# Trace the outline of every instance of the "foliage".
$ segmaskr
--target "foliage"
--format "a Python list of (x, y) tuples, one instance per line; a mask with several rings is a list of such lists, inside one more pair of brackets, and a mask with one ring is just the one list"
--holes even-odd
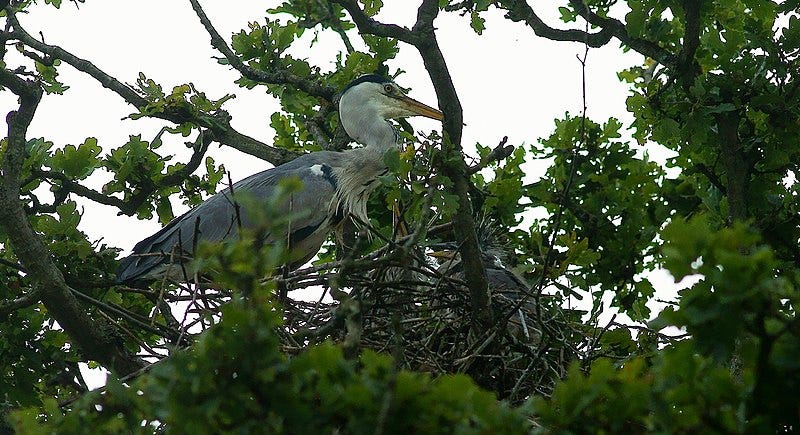
[[(620, 307), (634, 320), (646, 320), (650, 315), (645, 303), (653, 294), (652, 284), (640, 277), (641, 272), (655, 268), (651, 259), (658, 246), (656, 235), (668, 216), (669, 210), (663, 204), (659, 183), (663, 181), (664, 172), (657, 164), (635, 156), (635, 151), (627, 144), (619, 140), (621, 123), (612, 118), (603, 125), (567, 115), (565, 119), (556, 121), (556, 129), (552, 136), (542, 141), (543, 148), (533, 148), (533, 156), (540, 158), (553, 158), (553, 163), (544, 179), (525, 187), (524, 192), (533, 203), (544, 207), (554, 214), (563, 207), (561, 218), (558, 224), (564, 233), (556, 242), (566, 249), (557, 266), (552, 269), (552, 276), (570, 279), (569, 289), (593, 290), (599, 294), (609, 290), (615, 293), (614, 305)], [(547, 220), (535, 223), (531, 233), (552, 233)]]
[[(691, 337), (647, 354), (634, 356), (621, 364), (604, 359), (594, 361), (586, 376), (574, 365), (567, 379), (557, 387), (551, 400), (537, 399), (533, 412), (542, 418), (541, 423), (552, 430), (631, 432), (682, 432), (711, 431), (719, 433), (746, 433), (765, 432), (775, 428), (789, 430), (797, 425), (797, 400), (790, 391), (797, 389), (798, 355), (800, 351), (800, 337), (791, 325), (799, 303), (796, 276), (774, 275), (777, 264), (774, 254), (744, 225), (714, 230), (703, 216), (688, 221), (676, 220), (665, 229), (664, 236), (670, 240), (664, 248), (666, 268), (678, 278), (697, 273), (705, 278), (682, 292), (679, 307), (665, 309), (653, 323), (658, 329), (668, 326), (685, 328)], [(728, 363), (736, 355), (739, 359), (739, 369), (732, 370)]]
[[(268, 117), (275, 137), (267, 145), (234, 130), (224, 106), (232, 95), (209, 96), (189, 82), (168, 89), (141, 72), (133, 85), (125, 85), (90, 63), (26, 33), (14, 16), (34, 11), (35, 0), (3, 2), (0, 90), (17, 95), (19, 104), (7, 118), (8, 136), (0, 141), (0, 213), (0, 228), (0, 432), (155, 432), (160, 428), (183, 432), (334, 432), (751, 433), (796, 431), (800, 423), (800, 320), (800, 215), (797, 180), (800, 169), (800, 87), (797, 83), (800, 29), (798, 1), (742, 0), (738, 1), (568, 0), (545, 6), (561, 17), (562, 27), (548, 27), (528, 2), (505, 0), (445, 0), (423, 4), (415, 26), (384, 26), (381, 0), (287, 0), (233, 35), (218, 62), (239, 72), (242, 92), (265, 91), (279, 100), (282, 110)], [(193, 264), (208, 271), (217, 286), (156, 285), (148, 289), (125, 288), (112, 283), (119, 250), (94, 240), (82, 230), (78, 198), (117, 208), (121, 214), (169, 222), (175, 199), (194, 206), (221, 187), (224, 171), (206, 152), (213, 141), (279, 163), (302, 152), (346, 149), (348, 142), (336, 113), (336, 92), (364, 72), (403, 77), (386, 64), (405, 48), (401, 41), (420, 51), (447, 116), (443, 133), (421, 133), (400, 122), (403, 148), (384, 156), (389, 172), (369, 204), (371, 218), (348, 249), (328, 243), (315, 266), (299, 272), (274, 272), (287, 258), (282, 246), (260, 246), (258, 237), (290, 220), (263, 206), (262, 227), (238, 244), (199, 247), (204, 256)], [(575, 41), (594, 47), (619, 43), (643, 56), (642, 63), (619, 72), (619, 79), (630, 84), (627, 106), (634, 119), (629, 129), (616, 119), (594, 120), (568, 113), (555, 121), (551, 136), (509, 151), (477, 144), (476, 167), (466, 168), (451, 120), (461, 121), (447, 68), (430, 61), (436, 50), (433, 16), (459, 13), (479, 36), (502, 22), (493, 11), (553, 41)], [(454, 231), (440, 228), (465, 215), (457, 187), (467, 179), (472, 210), (494, 225), (506, 265), (522, 275), (531, 289), (519, 305), (531, 301), (535, 347), (508, 333), (509, 317), (481, 329), (470, 323), (469, 291), (451, 284), (449, 299), (429, 297), (447, 277), (415, 255), (434, 242), (455, 240)], [(91, 136), (76, 145), (25, 136), (24, 111), (66, 92), (74, 92), (61, 74), (66, 64), (88, 75), (133, 106), (129, 118), (164, 121), (164, 128), (152, 139), (132, 131), (126, 144), (110, 144)], [(472, 358), (515, 358), (462, 369), (498, 395), (492, 379), (502, 367), (522, 374), (512, 387), (529, 386), (512, 405), (477, 387), (467, 375), (411, 372), (408, 355), (430, 348), (403, 346), (403, 325), (439, 316), (434, 329), (416, 328), (412, 333), (456, 337), (469, 355), (439, 367), (414, 366), (416, 370), (443, 373), (442, 367), (470, 367)], [(81, 315), (120, 353), (170, 354), (136, 376), (113, 372), (104, 391), (87, 392), (78, 364), (114, 368), (113, 361), (94, 361), (71, 325)], [(648, 273), (664, 268), (686, 288), (658, 314), (647, 306), (656, 297)], [(343, 50), (313, 63), (299, 54), (323, 32), (341, 37)], [(302, 305), (285, 297), (287, 288), (327, 285), (335, 302)], [(594, 308), (581, 322), (573, 311), (554, 322), (543, 306), (559, 307), (574, 297), (590, 299)], [(168, 304), (191, 299), (200, 332), (190, 331), (174, 318)], [(636, 324), (599, 323), (604, 297)], [(547, 172), (533, 182), (522, 181), (531, 158), (549, 162)], [(673, 153), (665, 168), (653, 162), (642, 147), (658, 145)], [(529, 369), (537, 357), (557, 355), (561, 364), (545, 373)], [(296, 312), (318, 315), (316, 329), (302, 330)], [(409, 271), (437, 279), (409, 290)], [(418, 294), (437, 302), (463, 301), (458, 306), (424, 305)], [(26, 255), (41, 244), (46, 251), (32, 262)], [(363, 322), (381, 325), (382, 341)], [(537, 212), (527, 229), (519, 226), (533, 209)], [(13, 223), (10, 210), (18, 205), (23, 214)], [(298, 187), (289, 182), (280, 192), (287, 196)], [(192, 154), (186, 162), (177, 160), (178, 150)], [(454, 318), (467, 319), (456, 335)], [(32, 233), (20, 244), (20, 227)], [(429, 313), (400, 312), (401, 305)], [(61, 0), (46, 0), (42, 3), (60, 8)], [(394, 352), (394, 360), (371, 349)]]
[(429, 375), (395, 370), (390, 358), (366, 350), (357, 361), (345, 359), (341, 349), (330, 343), (313, 347), (290, 359), (282, 353), (274, 329), (279, 320), (277, 307), (271, 302), (271, 288), (261, 288), (248, 299), (236, 298), (223, 308), (222, 321), (207, 331), (191, 350), (178, 351), (129, 384), (111, 379), (105, 392), (88, 393), (62, 415), (57, 406), (46, 409), (46, 415), (37, 415), (35, 409), (15, 412), (11, 419), (21, 433), (56, 432), (79, 433), (114, 432), (147, 433), (162, 425), (169, 432), (231, 433), (250, 432), (288, 433), (315, 433), (336, 431), (363, 433), (381, 429), (392, 433), (433, 432), (476, 433), (521, 433), (529, 424), (522, 413), (497, 402), (491, 394), (481, 390), (465, 375), (443, 376), (433, 380)]

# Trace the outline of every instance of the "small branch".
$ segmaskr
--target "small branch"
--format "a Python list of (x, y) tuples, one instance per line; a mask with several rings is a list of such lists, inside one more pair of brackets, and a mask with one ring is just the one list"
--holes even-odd
[(220, 35), (206, 15), (198, 0), (189, 0), (193, 9), (211, 38), (211, 45), (223, 54), (231, 66), (241, 73), (244, 77), (257, 82), (267, 84), (288, 84), (310, 95), (326, 99), (328, 101), (332, 101), (336, 91), (333, 87), (321, 84), (316, 81), (303, 78), (295, 75), (286, 70), (273, 69), (269, 71), (255, 69), (247, 65), (237, 56)]
[(509, 157), (515, 149), (513, 145), (506, 145), (508, 138), (506, 135), (497, 146), (484, 158), (479, 163), (468, 168), (468, 174), (473, 175), (487, 166), (492, 163), (501, 161)]
[(710, 183), (724, 195), (727, 195), (727, 190), (721, 179), (717, 175), (712, 168), (710, 168), (702, 163), (697, 164), (692, 168), (706, 176)]
[(326, 116), (330, 113), (332, 105), (325, 105), (320, 108), (314, 116), (304, 120), (304, 124), (306, 128), (312, 135), (317, 144), (324, 150), (342, 150), (332, 148), (332, 136), (335, 135), (326, 128)]
[(45, 170), (36, 168), (32, 169), (32, 174), (38, 178), (56, 181), (58, 185), (58, 192), (63, 195), (67, 193), (73, 193), (101, 204), (117, 207), (122, 214), (133, 215), (146, 200), (155, 192), (162, 189), (182, 184), (199, 166), (212, 140), (210, 134), (204, 134), (202, 129), (193, 146), (194, 151), (188, 163), (181, 168), (165, 176), (155, 183), (148, 179), (145, 186), (137, 186), (140, 190), (126, 200), (105, 194), (88, 188), (70, 178), (61, 172)]
[(589, 33), (575, 29), (564, 30), (554, 28), (549, 26), (535, 13), (530, 5), (525, 0), (502, 0), (498, 2), (499, 6), (507, 11), (505, 17), (510, 20), (515, 22), (524, 21), (534, 32), (538, 36), (557, 41), (585, 42), (592, 47), (601, 47), (608, 43), (613, 36), (612, 28), (604, 28), (596, 33)]
[(163, 325), (155, 324), (152, 326), (148, 319), (142, 318), (136, 314), (129, 311), (115, 304), (103, 302), (72, 288), (72, 293), (79, 299), (83, 300), (97, 307), (103, 311), (112, 313), (119, 316), (142, 330), (167, 339), (175, 341), (178, 337), (178, 333)]
[[(283, 163), (297, 157), (296, 153), (286, 150), (273, 147), (237, 131), (230, 125), (229, 119), (220, 119), (215, 117), (212, 123), (207, 117), (198, 116), (180, 108), (168, 108), (151, 116), (178, 124), (189, 122), (198, 126), (208, 128), (213, 134), (214, 139), (221, 143), (276, 165)], [(23, 29), (13, 13), (9, 13), (7, 19), (11, 24), (14, 30), (9, 34), (24, 44), (55, 59), (59, 59), (80, 71), (92, 77), (102, 85), (120, 96), (129, 104), (139, 109), (146, 106), (150, 103), (134, 90), (101, 70), (91, 62), (80, 58), (68, 52), (60, 47), (46, 44), (34, 38)]]
[(334, 2), (341, 5), (349, 14), (358, 28), (360, 33), (393, 38), (414, 45), (417, 41), (417, 35), (407, 28), (392, 24), (385, 24), (375, 21), (364, 12), (358, 4), (356, 0), (331, 0)]
[[(58, 190), (64, 192), (70, 192), (98, 203), (116, 207), (122, 210), (127, 208), (127, 204), (122, 199), (112, 196), (106, 195), (94, 190), (88, 188), (66, 176), (63, 172), (52, 171), (33, 168), (31, 171), (33, 175), (57, 186)], [(58, 184), (53, 183), (54, 180)]]
[(41, 292), (39, 289), (35, 289), (18, 298), (0, 304), (0, 319), (3, 321), (13, 312), (19, 309), (33, 305), (39, 302), (41, 296)]
[(654, 42), (642, 39), (631, 37), (627, 32), (625, 28), (625, 24), (618, 20), (608, 17), (603, 17), (591, 11), (586, 5), (583, 0), (569, 0), (570, 4), (578, 14), (591, 24), (610, 32), (615, 37), (632, 49), (665, 65), (673, 67), (677, 65), (677, 57)]
[(119, 208), (122, 212), (128, 215), (132, 215), (147, 199), (152, 193), (167, 187), (177, 186), (181, 184), (199, 167), (212, 140), (212, 135), (200, 130), (199, 134), (192, 146), (193, 153), (186, 165), (162, 178), (156, 183), (148, 183), (149, 185), (141, 188), (139, 192), (133, 195), (125, 202), (125, 206)]
[[(535, 287), (534, 298), (538, 306), (544, 287), (544, 286), (553, 257), (556, 240), (561, 227), (562, 216), (568, 202), (568, 195), (572, 185), (578, 164), (579, 150), (587, 147), (586, 117), (587, 115), (586, 68), (589, 49), (589, 45), (585, 43), (583, 57), (577, 57), (581, 65), (582, 79), (581, 83), (582, 93), (582, 112), (580, 128), (580, 142), (572, 151), (572, 158), (570, 164), (570, 171), (566, 182), (560, 195), (558, 210), (553, 220), (553, 228), (549, 236), (544, 238), (547, 242), (547, 252), (540, 277)], [(537, 320), (542, 324), (541, 311), (537, 312)], [(589, 24), (587, 19), (586, 26), (587, 32)]]
[(1, 258), (0, 259), (0, 265), (2, 265), (16, 270), (27, 274), (27, 270), (21, 265), (17, 263)]

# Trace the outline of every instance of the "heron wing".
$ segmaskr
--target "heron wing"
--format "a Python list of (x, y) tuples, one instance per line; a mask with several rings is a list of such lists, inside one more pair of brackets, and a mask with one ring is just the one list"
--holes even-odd
[[(331, 171), (323, 170), (333, 161), (338, 161), (338, 153), (318, 152), (305, 155), (283, 165), (257, 173), (232, 185), (235, 194), (241, 192), (251, 196), (254, 204), (267, 203), (276, 193), (275, 188), (281, 180), (297, 177), (303, 184), (300, 191), (292, 194), (289, 200), (274, 205), (282, 208), (281, 213), (301, 212), (292, 214), (296, 216), (290, 224), (289, 245), (300, 252), (298, 259), (304, 262), (315, 255), (330, 230), (332, 223), (330, 208), (331, 199), (335, 196), (336, 181)], [(178, 262), (179, 258), (172, 258), (172, 253), (190, 256), (200, 241), (216, 242), (234, 239), (238, 235), (239, 219), (243, 228), (252, 228), (259, 223), (253, 221), (253, 214), (242, 206), (238, 214), (231, 189), (227, 188), (212, 196), (198, 206), (175, 219), (153, 235), (139, 242), (134, 246), (132, 255), (122, 260), (117, 273), (118, 282), (133, 282), (155, 278), (163, 267), (169, 263)], [(264, 243), (273, 243), (275, 235), (267, 235)]]

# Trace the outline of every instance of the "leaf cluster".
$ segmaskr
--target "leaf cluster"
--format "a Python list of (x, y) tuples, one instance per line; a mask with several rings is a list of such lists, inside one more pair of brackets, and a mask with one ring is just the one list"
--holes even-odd
[(296, 433), (340, 431), (359, 433), (381, 428), (391, 433), (431, 432), (446, 428), (457, 433), (518, 433), (527, 429), (528, 423), (523, 414), (496, 402), (490, 394), (479, 389), (464, 375), (445, 376), (434, 380), (428, 375), (395, 370), (390, 358), (367, 351), (356, 361), (345, 359), (340, 348), (330, 343), (313, 347), (288, 360), (280, 350), (275, 328), (279, 321), (275, 306), (262, 291), (257, 291), (249, 302), (237, 297), (223, 308), (222, 322), (207, 331), (191, 350), (176, 352), (171, 358), (153, 366), (150, 372), (127, 385), (111, 379), (105, 392), (88, 394), (73, 405), (69, 412), (62, 414), (56, 409), (43, 416), (32, 410), (15, 411), (12, 418), (17, 429), (24, 432), (47, 430), (86, 433), (97, 431), (147, 433), (165, 429), (169, 432), (199, 431), (205, 433), (257, 432)]

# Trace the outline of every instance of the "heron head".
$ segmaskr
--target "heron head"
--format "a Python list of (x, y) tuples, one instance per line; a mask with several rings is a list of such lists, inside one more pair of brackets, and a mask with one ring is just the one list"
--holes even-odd
[[(461, 258), (457, 243), (453, 242), (445, 242), (433, 244), (428, 247), (433, 250), (426, 255), (434, 258), (437, 264), (442, 265), (446, 265), (450, 268), (461, 268)], [(504, 267), (498, 252), (493, 249), (487, 249), (483, 246), (480, 246), (481, 252), (481, 260), (485, 267), (502, 268)]]
[[(502, 232), (499, 227), (485, 216), (476, 218), (477, 224), (476, 232), (478, 244), (480, 250), (481, 260), (485, 267), (501, 269), (505, 267), (504, 262), (508, 257), (508, 252), (502, 241)], [(460, 266), (461, 258), (459, 251), (459, 244), (453, 241), (446, 241), (429, 245), (433, 252), (428, 253), (429, 256), (434, 258), (439, 265), (446, 264)]]
[(422, 116), (438, 120), (443, 120), (443, 113), (406, 95), (402, 89), (394, 82), (380, 75), (371, 74), (362, 76), (347, 85), (342, 91), (338, 102), (340, 117), (346, 132), (354, 139), (358, 141), (364, 130), (383, 120), (417, 116)]

